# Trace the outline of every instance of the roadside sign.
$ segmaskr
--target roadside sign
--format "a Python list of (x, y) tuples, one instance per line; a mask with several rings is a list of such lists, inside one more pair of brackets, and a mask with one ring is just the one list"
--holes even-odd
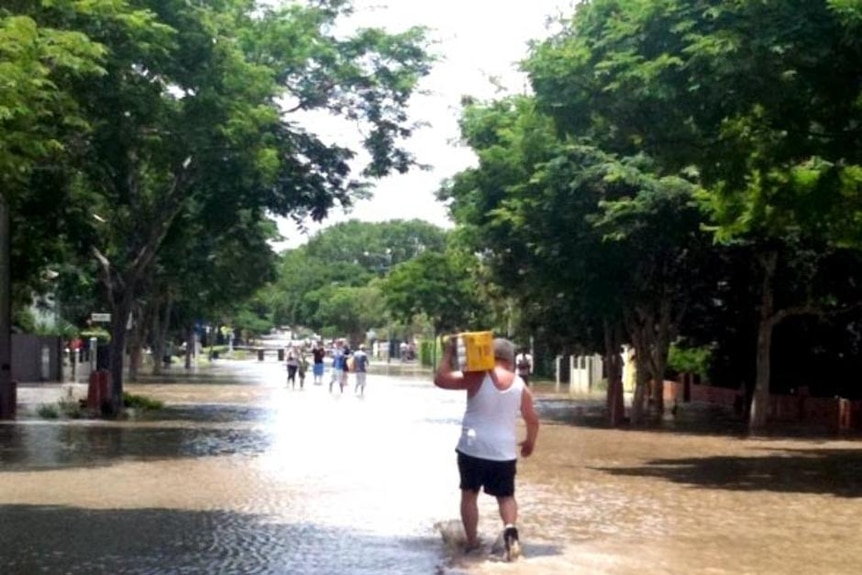
[(102, 313), (92, 312), (90, 318), (92, 322), (102, 322), (111, 323), (111, 313)]

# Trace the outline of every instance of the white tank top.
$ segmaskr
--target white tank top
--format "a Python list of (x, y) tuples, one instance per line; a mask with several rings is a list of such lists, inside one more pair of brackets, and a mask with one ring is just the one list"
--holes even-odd
[(517, 448), (516, 425), (521, 406), (521, 398), (524, 387), (523, 379), (516, 376), (508, 390), (498, 390), (488, 373), (486, 374), (477, 393), (472, 397), (468, 397), (466, 409), (462, 424), (462, 431), (457, 450), (466, 455), (494, 461), (508, 461), (517, 459)]

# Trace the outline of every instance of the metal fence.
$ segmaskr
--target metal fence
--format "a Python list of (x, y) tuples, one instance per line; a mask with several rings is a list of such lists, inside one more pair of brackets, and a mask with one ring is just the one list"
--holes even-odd
[(11, 367), (12, 379), (22, 383), (41, 382), (57, 382), (62, 380), (63, 370), (63, 355), (64, 351), (61, 338), (57, 336), (41, 336), (29, 334), (12, 334), (12, 362)]

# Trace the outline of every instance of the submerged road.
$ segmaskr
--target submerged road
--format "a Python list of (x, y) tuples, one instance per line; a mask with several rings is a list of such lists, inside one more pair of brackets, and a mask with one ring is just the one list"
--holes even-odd
[(434, 524), (457, 520), (458, 492), (454, 452), (464, 400), (463, 393), (435, 389), (428, 375), (370, 374), (365, 397), (329, 392), (326, 385), (287, 390), (283, 365), (273, 361), (219, 362), (190, 375), (177, 367), (158, 381), (127, 386), (127, 390), (166, 401), (165, 410), (125, 422), (25, 419), (0, 425), (0, 574), (60, 573), (69, 574), (255, 573), (313, 575), (502, 573), (511, 574), (765, 574), (856, 573), (862, 560), (858, 539), (858, 503), (862, 493), (862, 450), (857, 442), (831, 439), (747, 439), (703, 431), (678, 433), (613, 430), (573, 422), (588, 405), (544, 393), (538, 405), (545, 419), (535, 456), (519, 463), (519, 496), (525, 559), (514, 566), (497, 561), (490, 548), (499, 527), (494, 500), (482, 496), (480, 532), (489, 545), (485, 555), (464, 558), (444, 543)]

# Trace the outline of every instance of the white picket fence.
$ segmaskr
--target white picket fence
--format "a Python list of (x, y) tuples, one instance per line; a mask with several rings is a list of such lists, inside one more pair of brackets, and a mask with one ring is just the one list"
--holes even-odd
[(590, 393), (603, 378), (603, 361), (601, 355), (592, 355), (590, 356), (557, 356), (555, 368), (556, 374), (556, 392), (561, 389), (563, 368), (569, 371), (569, 395), (580, 395)]

